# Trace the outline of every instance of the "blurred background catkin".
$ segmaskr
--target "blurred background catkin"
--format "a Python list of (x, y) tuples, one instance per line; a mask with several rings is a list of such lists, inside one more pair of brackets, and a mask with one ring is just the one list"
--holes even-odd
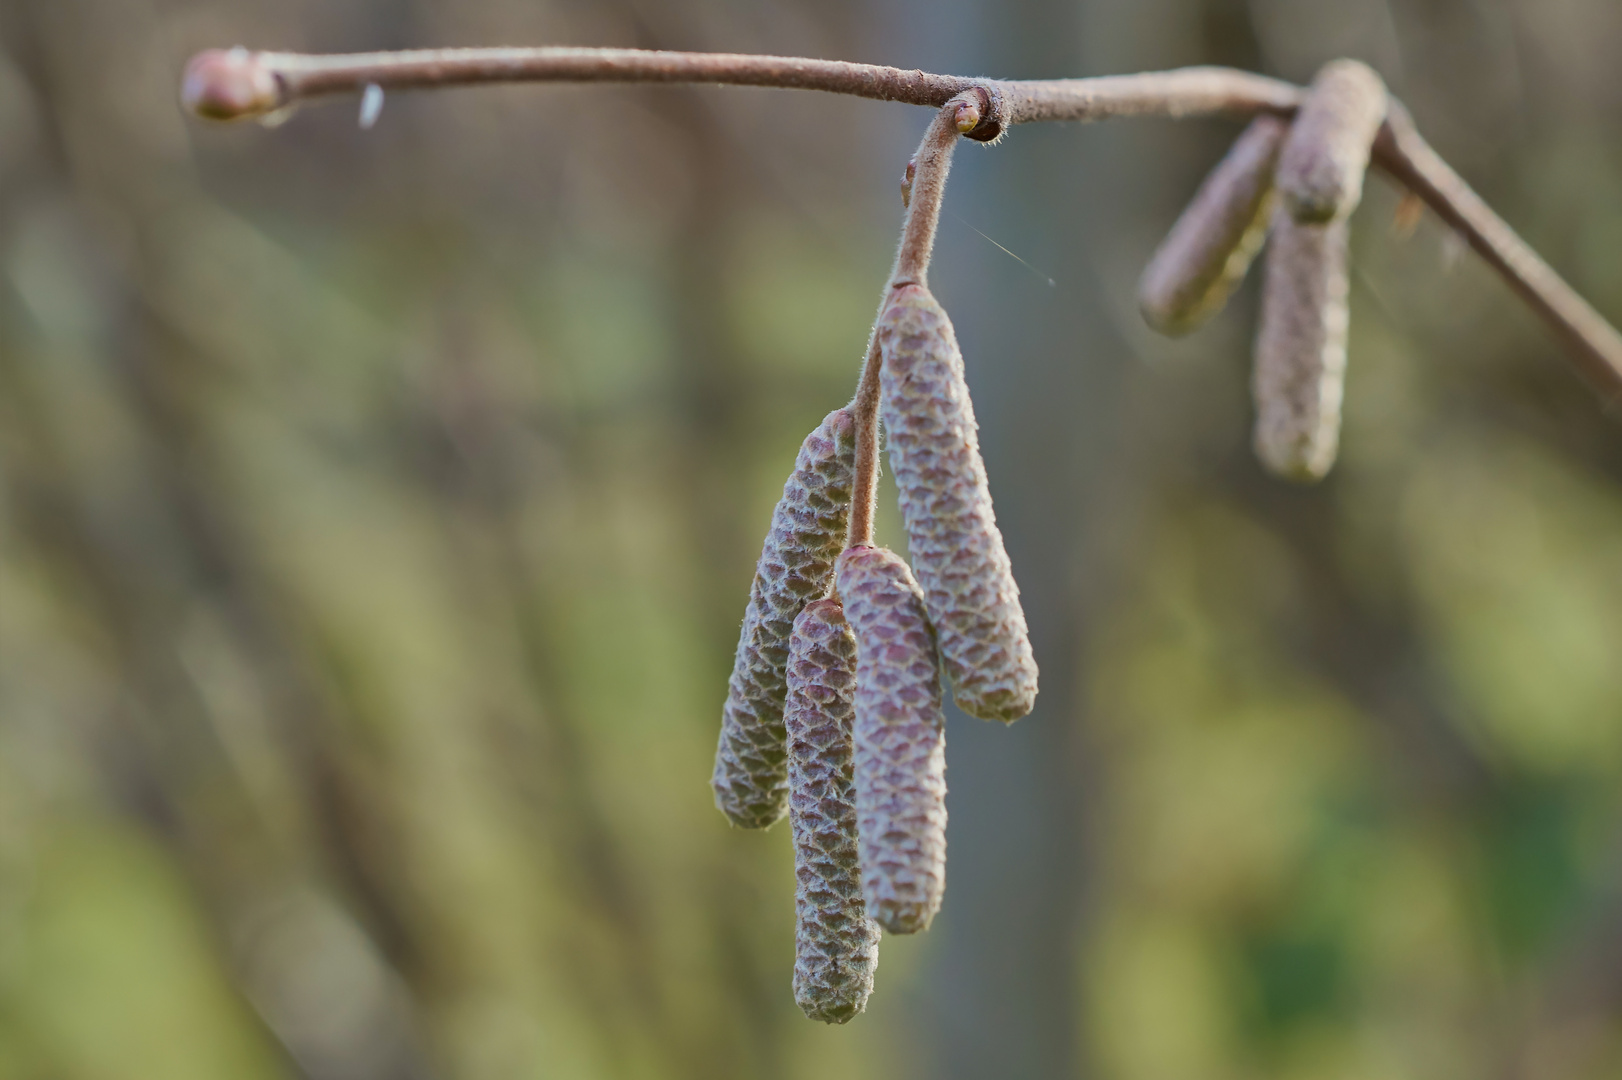
[[(929, 115), (903, 105), (741, 89), (513, 87), (390, 97), (374, 131), (357, 130), (355, 102), (306, 109), (278, 130), (188, 123), (175, 105), (178, 71), (192, 50), (218, 44), (329, 51), (433, 45), (566, 43), (809, 54), (961, 73), (1043, 78), (1224, 62), (1304, 81), (1331, 56), (1375, 64), (1443, 153), (1605, 313), (1622, 318), (1622, 10), (1615, 0), (777, 0), (358, 0), (0, 0), (0, 1080), (676, 1078), (1459, 1078), (1597, 1080), (1622, 1068), (1622, 426), (1565, 368), (1553, 339), (1428, 218), (1404, 241), (1391, 228), (1397, 195), (1376, 177), (1354, 224), (1351, 351), (1341, 463), (1320, 488), (1269, 481), (1251, 455), (1248, 368), (1256, 275), (1230, 310), (1190, 339), (1167, 343), (1141, 326), (1133, 289), (1146, 260), (1238, 125), (1158, 122), (1019, 128), (998, 149), (959, 148), (931, 280), (963, 343), (993, 490), (1044, 676), (1036, 713), (1009, 729), (949, 713), (950, 890), (929, 934), (885, 940), (869, 1012), (844, 1029), (807, 1022), (793, 1003), (791, 837), (729, 829), (706, 784), (739, 618), (770, 511), (804, 434), (850, 394), (902, 214), (895, 185)], [(878, 540), (903, 544), (888, 490)]]

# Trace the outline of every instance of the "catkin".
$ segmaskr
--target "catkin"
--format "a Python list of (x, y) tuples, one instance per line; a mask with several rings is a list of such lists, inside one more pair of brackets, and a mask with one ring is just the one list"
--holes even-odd
[(1265, 239), (1273, 193), (1273, 173), (1290, 124), (1277, 117), (1265, 114), (1255, 118), (1209, 175), (1156, 252), (1139, 282), (1139, 299), (1141, 312), (1152, 329), (1171, 336), (1186, 335), (1220, 310), (1243, 279)]
[(796, 956), (793, 979), (794, 997), (808, 1018), (842, 1024), (863, 1011), (872, 989), (878, 957), (879, 927), (866, 915), (859, 864), (852, 747), (857, 643), (838, 600), (822, 600), (809, 603), (794, 622), (787, 673), (787, 695), (784, 716), (790, 760), (790, 817), (795, 853), (796, 895)]
[(1031, 712), (1037, 692), (1037, 672), (1017, 586), (995, 517), (959, 348), (949, 318), (927, 289), (915, 284), (894, 290), (876, 328), (882, 354), (881, 409), (912, 560), (957, 702), (966, 713), (984, 719), (1011, 722)]
[(1253, 375), (1256, 412), (1255, 451), (1265, 467), (1284, 478), (1309, 482), (1321, 479), (1334, 463), (1338, 442), (1346, 358), (1348, 323), (1347, 222), (1342, 218), (1320, 225), (1298, 223), (1282, 208), (1276, 213), (1269, 247)]
[(868, 915), (893, 934), (926, 930), (940, 905), (945, 885), (945, 745), (936, 638), (925, 611), (922, 592), (903, 559), (886, 549), (857, 545), (840, 556), (837, 573), (838, 590), (857, 643), (854, 742), (855, 787), (862, 885)]
[(1353, 60), (1336, 60), (1324, 66), (1317, 75), (1293, 123), (1279, 159), (1276, 182), (1284, 202), (1298, 222), (1321, 223), (1349, 216), (1359, 203), (1373, 143), (1387, 111), (1387, 92), (1381, 77), (1367, 65)]
[(846, 534), (854, 468), (854, 421), (847, 409), (831, 412), (806, 439), (773, 514), (753, 581), (725, 703), (712, 781), (716, 805), (737, 826), (762, 829), (782, 818), (788, 802), (788, 760), (783, 720), (789, 640), (794, 620), (807, 602), (826, 594)]

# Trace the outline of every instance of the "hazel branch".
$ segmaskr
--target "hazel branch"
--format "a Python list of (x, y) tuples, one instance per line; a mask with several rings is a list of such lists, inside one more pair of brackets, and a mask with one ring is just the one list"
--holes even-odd
[[(338, 55), (313, 55), (232, 49), (201, 52), (187, 64), (181, 101), (199, 116), (222, 120), (257, 118), (324, 96), (380, 90), (517, 82), (700, 83), (815, 90), (938, 108), (971, 89), (983, 96), (982, 116), (966, 137), (990, 143), (1014, 124), (1047, 121), (1087, 122), (1120, 117), (1246, 117), (1262, 111), (1291, 115), (1302, 99), (1302, 90), (1288, 82), (1232, 69), (1208, 67), (1082, 79), (1012, 81), (945, 75), (882, 66), (792, 57), (565, 47), (424, 50)], [(1394, 100), (1375, 149), (1375, 163), (1410, 190), (1471, 244), (1552, 329), (1600, 393), (1622, 399), (1622, 337), (1514, 232), (1420, 137), (1405, 109)]]
[(936, 74), (884, 66), (795, 57), (571, 47), (447, 49), (325, 55), (249, 51), (245, 49), (209, 50), (192, 57), (184, 77), (182, 99), (190, 110), (214, 120), (254, 119), (323, 96), (363, 93), (370, 85), (386, 90), (522, 82), (699, 83), (815, 90), (937, 108), (971, 87), (989, 89), (992, 106), (970, 138), (991, 142), (1013, 123), (1055, 120), (1091, 121), (1124, 116), (1248, 115), (1260, 110), (1291, 111), (1299, 102), (1301, 91), (1289, 83), (1241, 71), (1211, 67), (1087, 79), (1012, 81)]

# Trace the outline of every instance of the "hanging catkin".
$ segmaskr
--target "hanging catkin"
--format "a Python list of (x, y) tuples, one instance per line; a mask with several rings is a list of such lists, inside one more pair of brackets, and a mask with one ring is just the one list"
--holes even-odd
[(1279, 117), (1263, 114), (1254, 119), (1207, 178), (1156, 252), (1139, 282), (1140, 309), (1151, 328), (1174, 337), (1189, 333), (1223, 307), (1248, 270), (1265, 239), (1272, 200), (1274, 168), (1290, 125)]
[(958, 705), (970, 716), (1010, 723), (1031, 711), (1037, 691), (1037, 673), (1019, 593), (995, 518), (959, 348), (949, 318), (926, 288), (913, 283), (894, 290), (877, 324), (877, 339), (882, 352), (881, 409), (913, 563)]
[(712, 783), (716, 805), (737, 826), (762, 829), (779, 820), (787, 808), (788, 764), (783, 719), (789, 639), (794, 619), (806, 603), (826, 593), (846, 534), (854, 464), (854, 421), (846, 409), (831, 412), (817, 429), (806, 438), (773, 515), (753, 582), (724, 708)]
[(864, 1010), (873, 985), (878, 956), (879, 928), (867, 915), (862, 893), (853, 772), (853, 730), (857, 643), (837, 600), (819, 600), (808, 604), (795, 621), (790, 644), (784, 717), (790, 760), (790, 817), (795, 853), (796, 893), (796, 957), (793, 980), (794, 997), (808, 1018), (842, 1024)]
[(868, 915), (893, 934), (926, 930), (939, 907), (945, 886), (945, 783), (944, 728), (935, 635), (924, 609), (922, 593), (903, 559), (886, 549), (857, 545), (838, 559), (838, 590), (857, 643), (854, 746), (855, 785), (862, 884)]
[(1255, 450), (1265, 467), (1282, 477), (1300, 481), (1320, 480), (1334, 463), (1338, 444), (1348, 328), (1347, 222), (1342, 218), (1320, 225), (1298, 223), (1282, 208), (1276, 213), (1268, 253), (1252, 384), (1256, 409)]
[(1293, 123), (1279, 158), (1276, 182), (1285, 204), (1298, 222), (1321, 223), (1349, 216), (1359, 203), (1373, 143), (1387, 111), (1387, 92), (1380, 76), (1365, 64), (1355, 60), (1336, 60), (1319, 71)]

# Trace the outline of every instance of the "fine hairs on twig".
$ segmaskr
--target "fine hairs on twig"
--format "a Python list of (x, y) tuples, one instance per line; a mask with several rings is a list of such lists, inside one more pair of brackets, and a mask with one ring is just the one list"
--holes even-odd
[[(959, 136), (973, 134), (982, 121), (987, 95), (972, 90), (944, 104), (927, 129), (919, 149), (908, 162), (902, 183), (903, 202), (907, 209), (895, 263), (879, 305), (880, 316), (889, 302), (891, 290), (899, 285), (924, 280), (932, 250), (953, 149)], [(878, 470), (880, 386), (880, 357), (876, 321), (851, 409), (856, 427), (855, 481), (848, 546), (872, 544)]]
[[(1353, 60), (1327, 64), (1309, 90), (1250, 73), (1212, 67), (1091, 79), (1003, 81), (802, 58), (557, 47), (441, 50), (326, 57), (216, 49), (192, 58), (181, 97), (201, 117), (280, 120), (311, 98), (364, 91), (371, 120), (385, 90), (515, 81), (718, 83), (817, 90), (929, 106), (937, 110), (902, 180), (905, 222), (851, 405), (833, 411), (805, 441), (772, 519), (752, 584), (722, 718), (712, 785), (717, 805), (734, 825), (763, 829), (789, 813), (795, 851), (796, 943), (793, 996), (809, 1018), (842, 1024), (863, 1011), (874, 981), (880, 934), (927, 930), (944, 897), (946, 826), (942, 666), (965, 713), (1009, 722), (1033, 710), (1038, 674), (1017, 587), (995, 518), (961, 354), (949, 318), (928, 289), (927, 273), (952, 154), (960, 136), (991, 144), (1017, 123), (1138, 116), (1225, 116), (1250, 122), (1155, 254), (1140, 283), (1140, 304), (1151, 327), (1185, 334), (1224, 306), (1271, 227), (1253, 375), (1256, 451), (1266, 469), (1291, 480), (1321, 479), (1336, 459), (1346, 358), (1348, 224), (1372, 161), (1465, 238), (1554, 330), (1585, 374), (1607, 395), (1622, 396), (1622, 336), (1572, 289), (1431, 150), (1373, 70)], [(873, 540), (882, 414), (913, 565)]]

